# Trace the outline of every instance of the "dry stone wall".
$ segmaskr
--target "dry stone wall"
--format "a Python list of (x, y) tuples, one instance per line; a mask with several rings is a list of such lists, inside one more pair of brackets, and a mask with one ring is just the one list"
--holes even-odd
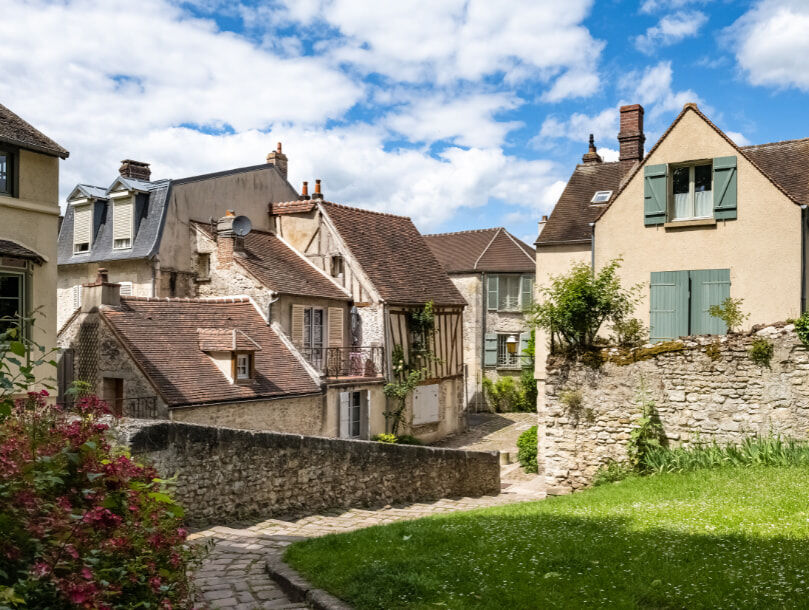
[(163, 476), (177, 475), (175, 494), (192, 523), (223, 522), (227, 520), (311, 512), (333, 507), (376, 506), (400, 502), (433, 500), (446, 497), (493, 495), (500, 491), (499, 459), (495, 452), (475, 452), (415, 446), (391, 445), (373, 442), (218, 428), (172, 422), (156, 423), (143, 422), (121, 432), (122, 440), (128, 444), (133, 454), (154, 464)]
[[(603, 352), (606, 361), (599, 369), (553, 357), (549, 359), (544, 405), (539, 412), (539, 461), (548, 493), (562, 493), (588, 485), (599, 468), (609, 462), (626, 460), (628, 439), (634, 422), (640, 415), (640, 394), (654, 402), (670, 446), (715, 440), (720, 443), (737, 443), (754, 434), (778, 434), (804, 440), (809, 432), (809, 353), (797, 337), (791, 324), (765, 327), (750, 334), (715, 337), (699, 337), (637, 350), (632, 355), (615, 350)], [(757, 337), (773, 343), (774, 353), (770, 368), (754, 363), (749, 356), (749, 349)]]

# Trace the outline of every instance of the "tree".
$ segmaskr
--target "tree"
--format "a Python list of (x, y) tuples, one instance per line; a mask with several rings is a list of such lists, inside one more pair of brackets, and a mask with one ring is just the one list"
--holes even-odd
[(617, 272), (620, 266), (620, 258), (611, 261), (596, 273), (585, 263), (575, 263), (568, 273), (551, 277), (550, 285), (540, 290), (544, 298), (529, 311), (533, 325), (549, 332), (554, 340), (558, 339), (576, 354), (593, 347), (598, 333), (606, 321), (619, 322), (631, 314), (638, 300), (640, 285), (627, 289), (622, 286)]

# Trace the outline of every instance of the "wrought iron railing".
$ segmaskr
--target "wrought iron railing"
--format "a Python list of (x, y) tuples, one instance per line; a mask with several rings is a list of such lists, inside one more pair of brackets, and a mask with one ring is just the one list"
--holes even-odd
[(337, 347), (306, 349), (302, 350), (304, 357), (327, 378), (376, 378), (385, 376), (384, 347)]
[(143, 419), (154, 419), (158, 417), (156, 397), (153, 396), (149, 397), (141, 397), (122, 399), (122, 412), (124, 416), (129, 417)]

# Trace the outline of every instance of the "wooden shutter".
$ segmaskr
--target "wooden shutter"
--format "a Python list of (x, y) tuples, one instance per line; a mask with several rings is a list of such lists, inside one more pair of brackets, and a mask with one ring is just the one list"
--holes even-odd
[(723, 321), (710, 315), (707, 310), (713, 305), (719, 305), (730, 296), (730, 274), (729, 269), (716, 269), (712, 270), (698, 270), (690, 271), (691, 295), (690, 334), (723, 334), (727, 332), (727, 327)]
[(91, 243), (92, 213), (92, 209), (90, 205), (84, 205), (74, 207), (74, 244)]
[(664, 224), (666, 219), (668, 185), (667, 178), (667, 165), (662, 164), (658, 165), (644, 166), (644, 224), (648, 226)]
[(673, 272), (651, 272), (650, 301), (650, 335), (652, 342), (669, 340), (689, 334), (689, 271), (677, 271)]
[(113, 202), (113, 240), (130, 240), (131, 245), (133, 222), (133, 200), (131, 198)]
[(713, 183), (714, 215), (715, 219), (737, 219), (737, 156), (730, 156), (713, 159)]
[(343, 317), (343, 312), (342, 308), (336, 307), (328, 307), (328, 347), (343, 347), (343, 332), (344, 328)]
[(81, 284), (79, 284), (74, 286), (72, 290), (73, 304), (73, 309), (77, 309), (81, 307), (81, 292), (82, 288)]
[(521, 308), (524, 310), (531, 306), (533, 302), (533, 276), (521, 276)]
[(291, 310), (291, 337), (293, 344), (300, 347), (303, 346), (304, 338), (304, 305), (294, 305), (293, 303)]
[(528, 348), (530, 340), (531, 332), (524, 332), (520, 334), (519, 341), (519, 355), (521, 359), (522, 366), (530, 366), (530, 357), (525, 352)]
[(339, 392), (339, 434), (340, 438), (348, 438), (350, 435), (350, 392)]
[(489, 275), (487, 278), (488, 304), (488, 310), (498, 310), (499, 292), (499, 277), (495, 275)]
[(486, 333), (484, 340), (484, 366), (496, 366), (497, 362), (497, 333)]

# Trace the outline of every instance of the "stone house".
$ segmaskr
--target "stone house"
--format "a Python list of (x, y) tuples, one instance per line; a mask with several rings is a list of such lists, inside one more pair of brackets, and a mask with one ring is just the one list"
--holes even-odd
[(494, 228), (423, 236), (428, 245), (468, 304), (464, 312), (464, 363), (466, 367), (466, 391), (469, 408), (481, 411), (487, 407), (482, 382), (484, 376), (494, 381), (503, 376), (517, 377), (527, 361), (523, 354), (530, 340), (530, 329), (526, 322), (524, 311), (533, 301), (535, 265), (535, 250), (502, 228)]
[(206, 425), (268, 430), (311, 435), (327, 435), (337, 428), (337, 414), (326, 411), (319, 377), (287, 340), (275, 324), (269, 324), (260, 306), (250, 297), (174, 298), (120, 296), (120, 284), (110, 282), (105, 270), (99, 270), (97, 281), (83, 285), (81, 307), (61, 331), (60, 341), (75, 352), (74, 364), (77, 377), (92, 384), (115, 411), (126, 417), (167, 419)]
[[(53, 289), (57, 276), (55, 237), (59, 226), (59, 160), (68, 158), (69, 152), (4, 106), (0, 105), (0, 235), (0, 330), (5, 330), (11, 326), (19, 326), (36, 343), (50, 349), (56, 347), (57, 315), (56, 297)], [(46, 366), (46, 370), (34, 371), (38, 378), (53, 377), (53, 370)]]
[(319, 182), (311, 199), (304, 184), (302, 199), (270, 204), (271, 230), (344, 288), (353, 302), (352, 338), (359, 346), (384, 348), (385, 370), (392, 371), (394, 358), (408, 361), (419, 357), (419, 339), (413, 329), (413, 315), (431, 301), (434, 306), (435, 329), (428, 339), (434, 357), (423, 363), (426, 373), (425, 379), (408, 398), (401, 433), (407, 432), (429, 442), (465, 428), (465, 416), (462, 315), (466, 303), (409, 218), (340, 205), (323, 200)]
[(188, 236), (191, 220), (211, 221), (223, 217), (227, 208), (235, 208), (252, 219), (257, 229), (268, 230), (267, 202), (297, 198), (297, 193), (287, 181), (287, 160), (279, 144), (277, 150), (267, 155), (267, 163), (181, 179), (152, 180), (150, 164), (129, 160), (123, 161), (118, 175), (108, 187), (78, 184), (67, 198), (67, 207), (58, 240), (58, 324), (60, 328), (81, 305), (81, 284), (94, 282), (98, 266), (107, 268), (112, 282), (121, 283), (124, 295), (156, 297), (191, 297), (197, 294), (196, 278), (207, 271), (191, 266), (198, 260), (193, 254)]

